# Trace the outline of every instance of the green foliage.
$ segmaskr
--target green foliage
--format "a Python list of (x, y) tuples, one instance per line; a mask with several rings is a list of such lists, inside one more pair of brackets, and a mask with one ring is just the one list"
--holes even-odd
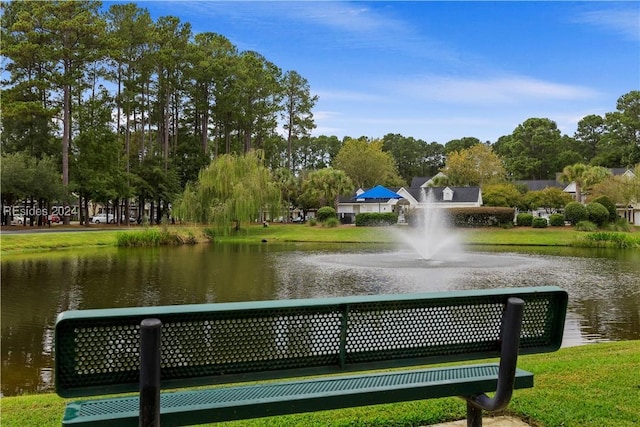
[(585, 206), (578, 202), (569, 202), (565, 207), (564, 212), (565, 219), (573, 225), (577, 225), (580, 221), (584, 221), (588, 219), (588, 214)]
[(37, 200), (55, 201), (64, 195), (59, 173), (52, 158), (46, 157), (38, 159), (23, 152), (8, 154), (3, 154), (0, 160), (2, 167), (0, 171), (2, 184), (1, 189), (2, 198), (6, 203), (11, 204), (20, 199), (31, 198)]
[(532, 224), (533, 219), (533, 215), (529, 213), (519, 213), (516, 218), (516, 224), (519, 226), (531, 226)]
[(162, 230), (155, 228), (148, 228), (141, 231), (131, 231), (118, 233), (116, 236), (116, 245), (123, 247), (141, 247), (171, 245), (192, 244), (199, 243), (193, 231), (189, 230), (182, 233), (171, 231)]
[(534, 217), (532, 221), (532, 227), (535, 228), (545, 228), (548, 226), (548, 222), (546, 218), (542, 217)]
[(555, 187), (548, 187), (541, 190), (528, 192), (525, 197), (528, 208), (534, 210), (542, 207), (547, 213), (551, 213), (564, 207), (564, 206), (572, 201), (571, 195), (564, 192), (561, 188)]
[(630, 232), (631, 230), (631, 225), (625, 218), (619, 217), (612, 223), (606, 225), (606, 229), (612, 231)]
[(335, 217), (331, 217), (322, 222), (322, 227), (332, 228), (336, 227), (340, 225), (340, 221)]
[(290, 171), (296, 170), (298, 166), (294, 163), (293, 150), (293, 141), (309, 136), (311, 131), (315, 126), (313, 118), (312, 110), (318, 100), (318, 96), (312, 96), (310, 92), (310, 88), (307, 80), (295, 71), (287, 71), (284, 75), (282, 81), (284, 96), (283, 103), (285, 111), (284, 115), (286, 122), (283, 126), (287, 133), (287, 165)]
[(316, 218), (311, 218), (310, 220), (309, 218), (308, 225), (311, 227), (315, 227), (317, 225), (318, 221), (317, 222)]
[(175, 203), (173, 209), (175, 216), (184, 221), (191, 221), (209, 224), (215, 224), (218, 231), (225, 235), (229, 234), (234, 226), (236, 230), (240, 229), (240, 223), (256, 220), (264, 211), (269, 211), (271, 218), (276, 217), (280, 209), (281, 191), (277, 184), (272, 180), (270, 172), (263, 166), (261, 153), (252, 151), (244, 155), (223, 155), (213, 160), (209, 166), (200, 172), (198, 181), (194, 184), (189, 183), (182, 194)]
[(216, 230), (214, 228), (210, 227), (204, 227), (203, 230), (203, 235), (209, 239), (212, 240), (214, 240), (216, 234)]
[(369, 141), (365, 138), (361, 138), (357, 139), (347, 138), (344, 142), (333, 163), (334, 168), (344, 171), (354, 184), (356, 188), (368, 188), (378, 184), (389, 186), (400, 186), (405, 184), (399, 175), (397, 165), (393, 156), (388, 152), (383, 151), (383, 140), (377, 140)]
[(552, 226), (557, 227), (561, 227), (565, 225), (565, 218), (563, 214), (557, 213), (555, 213), (550, 215), (549, 220), (549, 224)]
[(523, 206), (523, 196), (514, 183), (500, 183), (498, 184), (485, 185), (482, 189), (482, 197), (484, 206), (519, 207)]
[(448, 155), (443, 172), (449, 179), (452, 185), (461, 186), (474, 186), (500, 183), (505, 179), (506, 173), (502, 159), (495, 153), (491, 146), (484, 144), (475, 144), (469, 148), (453, 152)]
[(589, 221), (585, 220), (578, 222), (575, 226), (576, 230), (579, 231), (585, 231), (589, 232), (596, 231), (598, 227), (597, 226), (597, 225)]
[(616, 221), (617, 217), (618, 217), (615, 203), (608, 197), (603, 195), (595, 198), (590, 203), (598, 203), (605, 207), (609, 213), (608, 222), (612, 222)]
[(504, 224), (512, 223), (515, 212), (514, 208), (498, 207), (476, 207), (472, 208), (456, 208), (448, 209), (447, 213), (451, 216), (454, 225), (460, 227), (474, 227), (497, 226)]
[(355, 221), (355, 225), (364, 227), (369, 226), (386, 226), (393, 225), (397, 224), (398, 218), (398, 214), (391, 212), (382, 213), (374, 212), (372, 213), (361, 213), (356, 215)]
[(333, 204), (337, 210), (338, 199), (340, 195), (346, 194), (353, 191), (353, 184), (351, 180), (343, 170), (329, 168), (319, 170), (310, 172), (302, 183), (302, 191), (297, 201), (298, 205), (307, 206), (320, 206)]
[(335, 218), (337, 219), (336, 215), (336, 211), (333, 207), (327, 206), (326, 206), (319, 208), (316, 214), (318, 221), (323, 222), (331, 218)]
[(512, 134), (500, 138), (494, 145), (494, 149), (504, 160), (507, 172), (516, 179), (551, 179), (556, 172), (562, 168), (559, 155), (565, 146), (561, 133), (555, 122), (547, 118), (530, 118), (515, 128)]
[(560, 176), (560, 181), (567, 183), (575, 182), (576, 190), (576, 200), (581, 203), (583, 190), (590, 190), (595, 185), (605, 180), (611, 173), (608, 169), (598, 166), (591, 166), (580, 163), (577, 163), (570, 166), (566, 166), (563, 170)]
[[(636, 248), (640, 248), (640, 238), (635, 238), (629, 234), (613, 232), (596, 232), (587, 235), (584, 239), (591, 242), (596, 242), (595, 247), (604, 247), (621, 249)], [(589, 247), (594, 247), (594, 245), (589, 245)]]
[(599, 226), (601, 226), (608, 222), (609, 215), (609, 211), (601, 204), (596, 202), (593, 202), (586, 205), (586, 209), (588, 217), (588, 220), (594, 223)]
[(431, 176), (436, 174), (438, 170), (444, 166), (444, 147), (436, 142), (429, 144), (422, 140), (411, 137), (405, 137), (399, 134), (390, 134), (383, 136), (383, 151), (391, 153), (398, 167), (399, 172), (402, 178), (406, 183), (410, 183), (413, 177), (420, 176)]

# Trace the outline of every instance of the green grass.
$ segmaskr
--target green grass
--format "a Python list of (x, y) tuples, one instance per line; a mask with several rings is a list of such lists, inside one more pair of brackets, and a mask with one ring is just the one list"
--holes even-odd
[[(529, 227), (517, 227), (509, 229), (493, 228), (469, 229), (457, 229), (466, 244), (537, 246), (610, 247), (619, 248), (640, 248), (640, 234), (635, 229), (631, 232), (616, 232), (600, 231), (593, 233), (588, 233), (577, 231), (571, 227), (536, 229)], [(396, 227), (360, 227), (350, 226), (326, 227), (295, 224), (272, 224), (266, 228), (261, 225), (251, 225), (229, 236), (213, 235), (213, 239), (217, 242), (253, 243), (265, 240), (269, 242), (364, 243), (388, 243), (394, 241), (393, 233)], [(100, 231), (20, 234), (2, 234), (0, 238), (0, 253), (4, 255), (18, 253), (26, 253), (69, 248), (111, 246), (122, 245), (140, 246), (144, 244), (151, 245), (159, 239), (161, 227), (152, 227), (146, 230), (136, 229), (116, 229), (112, 227)], [(171, 226), (166, 229), (178, 236), (174, 239), (181, 242), (206, 241), (204, 226)]]
[[(551, 354), (520, 356), (519, 367), (535, 373), (535, 385), (533, 389), (515, 390), (512, 402), (505, 413), (522, 419), (535, 426), (546, 427), (564, 426), (569, 427), (609, 427), (638, 426), (640, 422), (640, 341), (625, 341), (566, 348)], [(307, 426), (419, 426), (465, 418), (465, 403), (457, 398), (446, 398), (303, 414), (259, 419), (221, 424), (228, 426), (269, 427), (275, 425), (280, 427)], [(66, 401), (52, 394), (1, 398), (0, 424), (4, 427), (38, 427), (59, 425)]]

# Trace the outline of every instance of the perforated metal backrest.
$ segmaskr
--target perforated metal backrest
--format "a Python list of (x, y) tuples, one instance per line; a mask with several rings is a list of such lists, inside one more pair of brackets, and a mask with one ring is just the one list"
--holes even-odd
[(317, 299), (72, 311), (60, 314), (56, 324), (56, 390), (61, 396), (68, 397), (137, 390), (139, 371), (140, 322), (145, 318), (156, 317), (163, 322), (161, 354), (163, 387), (176, 387), (355, 370), (421, 364), (441, 361), (468, 360), (499, 356), (502, 315), (507, 298), (515, 295), (525, 301), (520, 354), (554, 351), (561, 345), (567, 302), (567, 293), (556, 287), (531, 288)]

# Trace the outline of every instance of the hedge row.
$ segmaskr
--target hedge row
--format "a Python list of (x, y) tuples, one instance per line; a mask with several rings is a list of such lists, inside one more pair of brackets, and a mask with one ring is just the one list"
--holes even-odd
[(395, 213), (389, 212), (391, 213), (361, 213), (356, 215), (355, 224), (357, 226), (384, 226), (397, 224), (398, 220), (398, 215)]
[(454, 208), (446, 210), (450, 216), (452, 224), (458, 227), (483, 227), (507, 225), (513, 223), (515, 212), (514, 208), (502, 207), (474, 207), (470, 208)]

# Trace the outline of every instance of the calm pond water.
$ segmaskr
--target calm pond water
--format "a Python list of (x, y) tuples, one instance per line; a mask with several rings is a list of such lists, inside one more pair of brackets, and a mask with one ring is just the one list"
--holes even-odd
[(1, 263), (2, 294), (1, 311), (2, 396), (52, 391), (53, 328), (57, 314), (65, 310), (78, 309), (317, 297), (388, 293), (407, 293), (479, 288), (557, 285), (569, 291), (570, 304), (563, 346), (610, 340), (640, 339), (640, 251), (588, 250), (561, 248), (512, 248), (474, 247), (457, 258), (444, 261), (419, 261), (413, 252), (388, 246), (355, 245), (267, 244), (252, 245), (199, 245), (174, 248), (134, 249), (114, 248), (21, 256), (3, 256)]

